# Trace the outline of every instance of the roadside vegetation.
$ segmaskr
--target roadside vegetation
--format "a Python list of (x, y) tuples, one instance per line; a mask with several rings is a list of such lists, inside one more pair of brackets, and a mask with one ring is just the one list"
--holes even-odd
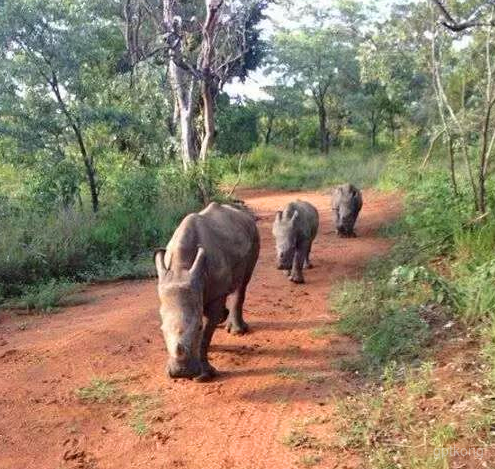
[[(445, 170), (440, 163), (424, 171), (405, 171), (404, 154), (398, 154), (400, 160), (391, 158), (382, 179), (382, 185), (406, 189), (404, 213), (400, 219), (382, 231), (397, 242), (388, 258), (373, 260), (362, 279), (343, 283), (331, 300), (332, 307), (342, 315), (335, 329), (359, 340), (363, 347), (359, 358), (335, 365), (357, 373), (365, 383), (363, 392), (342, 400), (339, 405), (339, 445), (362, 455), (368, 467), (383, 469), (402, 467), (432, 469), (490, 461), (494, 441), (495, 407), (493, 400), (495, 360), (494, 346), (495, 298), (493, 293), (495, 238), (495, 225), (492, 219), (485, 220), (472, 210), (467, 178), (461, 177), (455, 195)], [(455, 447), (471, 451), (468, 456), (448, 450)]]

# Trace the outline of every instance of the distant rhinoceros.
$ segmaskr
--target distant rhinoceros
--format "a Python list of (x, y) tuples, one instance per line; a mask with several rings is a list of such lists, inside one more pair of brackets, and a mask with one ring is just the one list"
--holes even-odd
[(272, 230), (275, 239), (277, 258), (277, 268), (281, 270), (288, 270), (290, 280), (296, 283), (304, 283), (303, 267), (310, 268), (311, 264), (309, 258), (313, 241), (317, 233), (319, 222), (319, 217), (316, 208), (308, 202), (297, 200), (288, 204), (283, 210), (276, 213), (275, 219)]
[(332, 209), (334, 213), (335, 224), (338, 235), (344, 237), (355, 237), (354, 226), (357, 218), (362, 207), (362, 198), (361, 191), (351, 184), (347, 183), (337, 187), (333, 192), (332, 203)]
[[(248, 213), (230, 206), (211, 203), (205, 210), (186, 216), (174, 233), (166, 248), (155, 251), (155, 263), (159, 278), (158, 289), (163, 333), (169, 356), (167, 368), (170, 377), (195, 377), (200, 380), (206, 380), (215, 375), (215, 370), (208, 362), (207, 353), (214, 330), (219, 323), (227, 320), (226, 329), (233, 334), (241, 334), (247, 331), (247, 324), (243, 321), (242, 313), (246, 290), (259, 255), (259, 235), (254, 218)], [(226, 298), (233, 293), (233, 300), (230, 312), (226, 309)]]

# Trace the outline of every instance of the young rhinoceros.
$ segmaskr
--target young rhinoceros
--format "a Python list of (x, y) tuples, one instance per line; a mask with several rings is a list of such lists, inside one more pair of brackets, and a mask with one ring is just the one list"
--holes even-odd
[(277, 268), (281, 270), (288, 270), (290, 280), (296, 283), (304, 283), (303, 273), (302, 271), (303, 267), (311, 268), (309, 257), (313, 241), (317, 233), (319, 222), (319, 217), (316, 208), (306, 201), (297, 200), (288, 204), (283, 211), (278, 211), (275, 218), (272, 231), (275, 239), (277, 256)]
[[(247, 325), (241, 317), (246, 290), (259, 255), (259, 235), (254, 218), (248, 213), (230, 206), (211, 203), (205, 210), (186, 216), (174, 233), (166, 249), (156, 250), (155, 263), (159, 278), (158, 289), (161, 306), (162, 329), (169, 356), (167, 370), (171, 377), (195, 377), (201, 381), (215, 376), (215, 369), (208, 363), (207, 354), (213, 333), (217, 325), (227, 319), (226, 329), (233, 334), (241, 334), (247, 331)], [(226, 299), (229, 294), (234, 294), (230, 313), (226, 308)]]
[(337, 187), (334, 191), (332, 199), (332, 209), (334, 213), (336, 229), (339, 236), (344, 237), (355, 237), (354, 226), (357, 218), (362, 207), (362, 198), (361, 191), (351, 184), (348, 183)]

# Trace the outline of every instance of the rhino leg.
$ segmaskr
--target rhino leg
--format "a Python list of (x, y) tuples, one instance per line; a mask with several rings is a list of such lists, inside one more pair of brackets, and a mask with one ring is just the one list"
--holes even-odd
[(218, 324), (224, 320), (226, 306), (225, 308), (226, 297), (207, 305), (205, 311), (206, 320), (204, 325), (202, 339), (200, 349), (200, 354), (201, 374), (195, 379), (198, 381), (208, 381), (218, 374), (217, 373), (216, 369), (209, 363), (207, 354), (213, 334)]
[(310, 260), (310, 254), (312, 246), (312, 241), (309, 245), (304, 262), (304, 268), (309, 269), (313, 268), (313, 265)]
[(247, 287), (247, 283), (243, 283), (233, 294), (232, 306), (227, 320), (226, 327), (227, 332), (236, 335), (242, 335), (248, 331), (248, 327), (247, 323), (243, 319), (242, 314), (243, 310), (243, 306)]
[(294, 257), (292, 266), (292, 270), (289, 278), (292, 282), (297, 283), (304, 283), (304, 279), (302, 271), (303, 270), (304, 262), (307, 256), (307, 251), (308, 247), (307, 246), (299, 246), (296, 250)]

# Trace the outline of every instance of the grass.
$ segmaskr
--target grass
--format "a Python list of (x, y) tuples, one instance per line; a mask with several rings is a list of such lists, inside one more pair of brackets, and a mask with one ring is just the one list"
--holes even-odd
[(112, 380), (101, 378), (93, 378), (88, 386), (79, 388), (76, 392), (76, 396), (80, 399), (85, 402), (107, 403), (113, 401), (118, 394), (118, 390)]
[(171, 165), (161, 169), (135, 168), (131, 171), (118, 167), (106, 183), (99, 212), (94, 214), (76, 204), (70, 207), (42, 204), (36, 198), (32, 199), (12, 196), (5, 204), (16, 209), (2, 211), (1, 216), (2, 235), (0, 239), (0, 302), (8, 302), (12, 298), (26, 297), (22, 300), (30, 307), (49, 309), (56, 303), (65, 282), (81, 282), (120, 278), (140, 278), (154, 272), (150, 254), (154, 248), (167, 243), (178, 224), (186, 214), (202, 208), (203, 202), (199, 184), (214, 199), (221, 198), (217, 189), (217, 178), (209, 168), (197, 169), (187, 174), (177, 166)]
[[(326, 156), (306, 151), (299, 151), (295, 153), (276, 147), (266, 147), (262, 146), (256, 148), (246, 156), (242, 171), (241, 185), (254, 188), (267, 188), (291, 190), (327, 188), (333, 185), (345, 182), (351, 182), (360, 187), (369, 187), (377, 183), (385, 165), (387, 151), (370, 152), (368, 148), (357, 146), (344, 149), (332, 149), (330, 154)], [(223, 179), (224, 185), (232, 186), (237, 179), (237, 159), (233, 159)]]
[(330, 324), (326, 324), (315, 328), (311, 330), (310, 334), (312, 338), (319, 339), (327, 337), (335, 331), (334, 327)]
[(46, 313), (55, 312), (59, 306), (67, 306), (75, 301), (73, 294), (77, 292), (81, 285), (65, 280), (57, 280), (53, 279), (45, 283), (29, 286), (25, 288), (21, 296), (15, 299), (8, 301), (4, 306), (9, 308), (41, 311)]
[(304, 374), (300, 371), (296, 369), (283, 366), (285, 367), (279, 367), (276, 371), (276, 375), (280, 378), (290, 380), (301, 380), (304, 378)]
[(96, 377), (91, 380), (88, 386), (82, 387), (75, 391), (76, 396), (84, 403), (111, 404), (118, 404), (129, 408), (129, 414), (128, 425), (137, 436), (144, 436), (150, 431), (153, 420), (154, 413), (157, 409), (160, 402), (158, 398), (147, 394), (137, 393), (126, 393), (120, 388), (116, 386), (116, 382), (125, 382), (125, 379), (109, 379)]
[(288, 434), (283, 437), (282, 442), (286, 446), (294, 450), (304, 449), (319, 450), (325, 450), (328, 446), (324, 442), (302, 429), (292, 429)]
[(129, 424), (131, 428), (137, 436), (145, 436), (150, 430), (151, 421), (149, 415), (156, 407), (158, 403), (157, 399), (148, 395), (140, 394), (129, 395), (128, 398), (131, 403), (131, 415), (129, 420)]
[[(362, 343), (361, 357), (340, 364), (350, 371), (358, 370), (367, 381), (363, 391), (338, 402), (336, 415), (340, 447), (359, 452), (363, 458), (365, 467), (376, 469), (446, 469), (452, 461), (437, 457), (438, 450), (455, 444), (462, 448), (489, 448), (494, 442), (495, 408), (492, 397), (495, 393), (495, 296), (493, 285), (495, 278), (495, 222), (490, 220), (481, 225), (470, 225), (471, 213), (464, 183), (460, 182), (460, 196), (454, 199), (445, 175), (435, 170), (422, 175), (421, 181), (411, 178), (407, 183), (406, 210), (401, 220), (386, 230), (397, 242), (391, 255), (371, 263), (362, 279), (344, 283), (332, 299), (332, 308), (342, 314), (336, 330), (354, 337)], [(441, 379), (436, 378), (440, 368), (434, 361), (442, 349), (456, 350), (452, 343), (465, 344), (456, 356), (445, 355), (442, 360), (451, 360), (452, 368), (442, 369)], [(454, 341), (449, 341), (454, 333), (460, 336)], [(445, 328), (446, 323), (455, 324), (453, 328)]]

